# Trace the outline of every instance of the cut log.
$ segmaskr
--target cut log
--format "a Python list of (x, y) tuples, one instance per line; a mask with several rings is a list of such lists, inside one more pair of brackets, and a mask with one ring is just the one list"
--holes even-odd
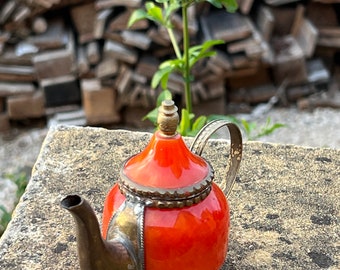
[(118, 72), (118, 64), (116, 60), (114, 59), (105, 59), (98, 64), (96, 70), (96, 77), (100, 79), (104, 79), (109, 78), (115, 76)]
[(284, 36), (286, 37), (275, 39), (273, 45), (275, 53), (275, 65), (273, 68), (274, 77), (277, 84), (281, 84), (284, 80), (288, 80), (289, 85), (299, 84), (306, 83), (307, 79), (307, 73), (306, 71), (304, 54), (302, 50), (295, 39), (291, 36)]
[(0, 113), (0, 132), (2, 132), (9, 131), (11, 127), (10, 126), (10, 122), (9, 117), (7, 113)]
[(124, 96), (128, 95), (128, 91), (131, 85), (132, 81), (133, 72), (132, 71), (129, 67), (125, 65), (121, 65), (119, 71), (119, 72), (114, 85), (114, 88), (117, 89), (119, 94)]
[(74, 56), (73, 52), (66, 49), (62, 50), (58, 50), (37, 54), (33, 59), (33, 63), (39, 80), (49, 78), (53, 78), (71, 74), (75, 71), (74, 60)]
[(254, 0), (237, 0), (239, 6), (239, 10), (240, 10), (242, 14), (248, 15), (253, 5)]
[(19, 82), (32, 82), (36, 80), (37, 76), (34, 68), (30, 66), (14, 66), (0, 65), (0, 80), (4, 81)]
[(202, 29), (204, 36), (204, 40), (215, 39), (225, 40), (223, 41), (229, 42), (249, 37), (252, 32), (248, 22), (249, 18), (238, 13), (230, 13), (218, 11), (217, 12), (213, 12), (207, 16), (202, 16), (201, 19)]
[(128, 47), (116, 42), (108, 40), (105, 41), (104, 50), (104, 57), (114, 58), (130, 64), (134, 64), (136, 63), (138, 58), (138, 54), (136, 50)]
[(69, 35), (65, 28), (64, 23), (62, 19), (53, 20), (49, 21), (47, 29), (43, 33), (35, 35), (30, 36), (22, 42), (18, 43), (16, 51), (17, 51), (17, 55), (21, 55), (26, 53), (20, 51), (20, 44), (27, 44), (36, 47), (37, 51), (47, 50), (60, 49), (65, 47), (69, 41)]
[(276, 89), (273, 84), (269, 84), (267, 85), (262, 85), (254, 87), (246, 88), (241, 88), (237, 90), (231, 91), (228, 94), (228, 99), (230, 102), (239, 103), (243, 103), (254, 104), (259, 103), (266, 102), (272, 97), (276, 94)]
[(116, 99), (116, 91), (112, 88), (106, 87), (102, 87), (99, 80), (95, 79), (89, 80), (81, 80), (81, 88), (83, 100), (83, 105), (86, 117), (87, 124), (93, 125), (113, 123), (119, 122), (120, 118), (116, 110), (116, 105), (115, 107)]
[(16, 96), (12, 96), (7, 99), (7, 105), (9, 118), (14, 120), (18, 120), (30, 118), (39, 118), (45, 116), (45, 110), (43, 92), (41, 91), (37, 91), (32, 95)]
[(134, 31), (124, 30), (126, 31), (122, 31), (121, 35), (122, 37), (122, 41), (125, 45), (129, 45), (143, 50), (148, 50), (150, 46), (151, 42), (151, 39), (145, 33)]
[(0, 24), (4, 24), (10, 17), (16, 8), (17, 6), (17, 2), (15, 1), (7, 1), (2, 7), (0, 15)]
[(141, 56), (136, 66), (135, 71), (136, 73), (146, 77), (146, 78), (151, 79), (156, 71), (158, 70), (159, 62), (159, 60), (155, 57), (150, 55), (146, 55), (146, 54)]
[(33, 19), (32, 26), (32, 30), (33, 30), (35, 34), (42, 34), (46, 32), (48, 28), (48, 24), (47, 20), (43, 17), (42, 16), (38, 16), (34, 18)]
[(96, 39), (100, 39), (104, 38), (104, 36), (106, 29), (106, 24), (107, 24), (110, 17), (113, 12), (113, 9), (104, 9), (106, 10), (99, 11), (97, 12), (96, 19), (94, 23), (94, 38)]
[(126, 7), (137, 8), (141, 6), (142, 2), (142, 0), (99, 0), (95, 2), (96, 6), (96, 10), (97, 8), (98, 10), (110, 8), (118, 6), (122, 6)]
[(294, 20), (292, 25), (291, 34), (292, 35), (295, 37), (297, 36), (303, 22), (304, 18), (305, 11), (305, 7), (303, 5), (299, 4), (296, 9), (295, 14)]
[(33, 95), (33, 94), (35, 91), (36, 90), (34, 85), (31, 83), (18, 83), (12, 82), (14, 83), (6, 82), (0, 82), (0, 98), (3, 97), (18, 95)]
[(314, 26), (308, 19), (302, 19), (300, 26), (296, 33), (295, 37), (304, 54), (306, 58), (310, 58), (313, 56), (315, 48), (317, 44), (318, 40), (318, 32), (316, 28)]
[[(129, 20), (134, 9), (127, 9), (127, 10), (119, 14), (111, 19), (108, 24), (108, 28), (107, 31), (109, 32), (122, 31), (127, 29), (128, 23)], [(134, 24), (128, 29), (130, 30), (144, 30), (148, 28), (149, 26), (149, 21), (145, 19), (141, 20), (140, 20)]]
[(78, 45), (77, 56), (77, 67), (78, 75), (81, 77), (85, 75), (89, 72), (90, 68), (88, 60), (86, 56), (86, 54), (84, 46), (80, 45), (79, 47)]
[(98, 64), (101, 59), (101, 54), (98, 42), (96, 41), (91, 41), (93, 42), (89, 42), (86, 46), (86, 56), (88, 61), (90, 65), (94, 65)]
[(70, 12), (71, 14), (72, 20), (74, 24), (77, 31), (78, 36), (78, 40), (81, 44), (92, 41), (95, 39), (95, 22), (97, 18), (97, 13), (95, 9), (95, 4), (93, 1), (92, 3), (88, 3), (83, 5), (79, 5), (71, 8)]
[(275, 19), (273, 14), (269, 8), (267, 6), (261, 5), (258, 10), (256, 18), (256, 24), (263, 37), (265, 41), (269, 42), (272, 36), (273, 31), (275, 23)]

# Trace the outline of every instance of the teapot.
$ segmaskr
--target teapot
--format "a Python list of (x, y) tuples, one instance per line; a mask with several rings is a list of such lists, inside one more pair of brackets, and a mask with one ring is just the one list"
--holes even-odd
[[(102, 226), (101, 230), (95, 214), (89, 203), (78, 195), (68, 195), (61, 200), (61, 206), (71, 213), (76, 223), (78, 253), (81, 270), (98, 270), (161, 270), (217, 270), (222, 267), (227, 253), (228, 245), (230, 217), (227, 197), (233, 185), (240, 164), (242, 153), (242, 139), (241, 132), (235, 124), (220, 120), (210, 122), (196, 135), (190, 148), (186, 145), (181, 135), (176, 132), (179, 119), (177, 108), (172, 100), (165, 100), (159, 108), (158, 121), (158, 128), (144, 150), (126, 160), (120, 170), (120, 178), (108, 193), (104, 203)], [(210, 163), (201, 156), (207, 142), (213, 133), (225, 125), (230, 132), (230, 146), (229, 163), (224, 192), (214, 181), (214, 171)]]

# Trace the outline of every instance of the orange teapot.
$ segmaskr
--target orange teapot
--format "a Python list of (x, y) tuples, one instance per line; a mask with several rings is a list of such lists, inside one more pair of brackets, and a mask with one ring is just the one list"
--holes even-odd
[[(219, 120), (208, 123), (196, 136), (189, 151), (182, 137), (176, 131), (178, 123), (177, 108), (172, 100), (165, 100), (159, 110), (158, 122), (159, 127), (144, 150), (125, 161), (120, 172), (120, 178), (108, 193), (104, 205), (101, 233), (94, 213), (87, 201), (77, 195), (66, 196), (61, 202), (61, 206), (70, 211), (74, 217), (77, 225), (77, 231), (78, 251), (81, 269), (152, 270), (217, 270), (222, 267), (227, 253), (230, 217), (228, 203), (226, 197), (232, 187), (240, 164), (242, 152), (242, 138), (238, 127), (234, 124)], [(214, 132), (224, 126), (228, 127), (230, 133), (231, 143), (226, 185), (224, 192), (213, 182), (214, 172), (211, 166), (201, 155), (207, 141)]]

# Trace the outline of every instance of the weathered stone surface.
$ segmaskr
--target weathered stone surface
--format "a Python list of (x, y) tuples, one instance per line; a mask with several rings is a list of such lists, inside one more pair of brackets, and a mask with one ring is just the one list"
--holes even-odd
[[(228, 256), (223, 269), (338, 269), (340, 265), (339, 242), (339, 182), (340, 152), (336, 150), (247, 142), (244, 146), (244, 156), (238, 178), (229, 199), (231, 210), (231, 229)], [(30, 183), (26, 191), (14, 213), (13, 219), (0, 241), (0, 269), (79, 269), (78, 259), (76, 253), (75, 229), (71, 215), (59, 206), (60, 199), (66, 194), (77, 193), (85, 197), (93, 206), (100, 221), (103, 202), (106, 194), (118, 177), (121, 164), (127, 158), (143, 149), (150, 138), (150, 134), (118, 130), (114, 131), (98, 128), (61, 127), (50, 129), (35, 165)], [(210, 161), (216, 172), (216, 182), (220, 181), (223, 175), (229, 146), (227, 141), (217, 140), (209, 142), (203, 156)]]

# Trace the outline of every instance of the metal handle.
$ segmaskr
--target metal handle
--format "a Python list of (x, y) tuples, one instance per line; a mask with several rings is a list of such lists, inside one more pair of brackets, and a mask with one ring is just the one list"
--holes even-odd
[(223, 190), (227, 197), (228, 197), (232, 189), (240, 164), (242, 156), (242, 138), (241, 133), (237, 125), (228, 122), (224, 120), (215, 120), (205, 125), (196, 136), (194, 140), (191, 145), (190, 150), (194, 153), (201, 156), (205, 146), (211, 136), (218, 130), (223, 127), (227, 127), (229, 131), (230, 137), (230, 153), (227, 164), (229, 168), (228, 167), (227, 175), (225, 181), (225, 186)]

